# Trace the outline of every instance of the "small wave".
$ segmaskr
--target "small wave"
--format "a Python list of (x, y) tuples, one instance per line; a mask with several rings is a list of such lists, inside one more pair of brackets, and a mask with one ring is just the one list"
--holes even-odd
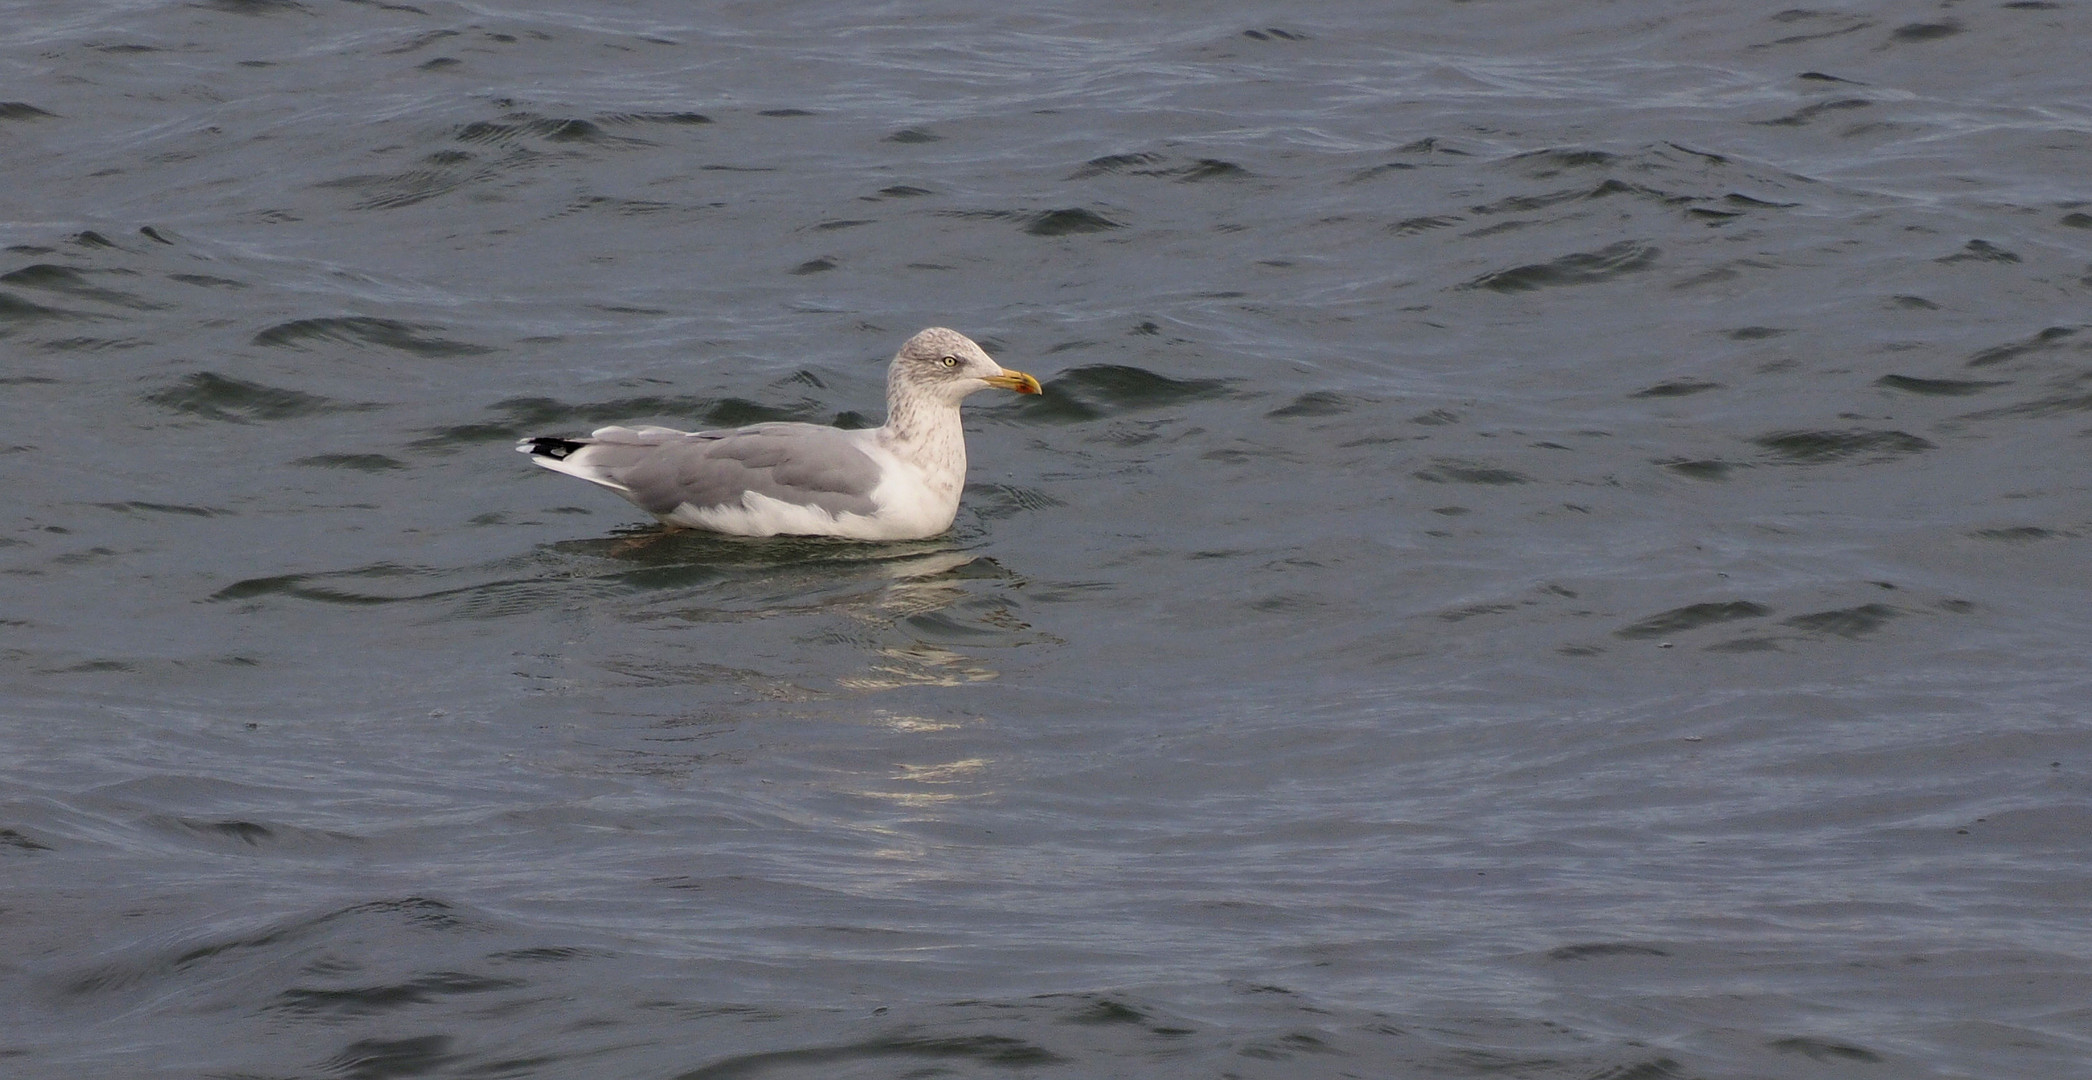
[(1766, 605), (1750, 601), (1737, 600), (1722, 602), (1703, 602), (1672, 609), (1648, 617), (1614, 631), (1614, 636), (1626, 639), (1643, 639), (1657, 637), (1726, 622), (1766, 617), (1774, 611)]
[(1268, 418), (1279, 419), (1303, 417), (1316, 417), (1338, 415), (1352, 411), (1364, 404), (1362, 400), (1339, 392), (1323, 390), (1306, 392), (1296, 396), (1289, 404), (1270, 410), (1264, 415)]
[(1965, 396), (1977, 394), (1989, 389), (2010, 384), (2002, 381), (1989, 381), (1921, 378), (1890, 373), (1875, 380), (1875, 385), (1904, 392), (1928, 396)]
[(272, 421), (343, 412), (369, 411), (383, 407), (374, 403), (341, 402), (319, 395), (260, 384), (205, 371), (185, 376), (174, 385), (142, 396), (147, 403), (172, 411), (225, 422)]
[(1782, 620), (1782, 624), (1807, 633), (1824, 634), (1850, 639), (1855, 639), (1877, 631), (1902, 613), (1899, 609), (1881, 603), (1870, 603), (1850, 608), (1829, 610), (1798, 615)]
[(1130, 365), (1103, 364), (1072, 368), (1047, 382), (1043, 395), (1017, 405), (1016, 412), (1027, 421), (1073, 422), (1219, 396), (1227, 392), (1229, 379), (1176, 379)]
[(1433, 483), (1457, 483), (1496, 486), (1518, 485), (1531, 482), (1531, 478), (1517, 471), (1475, 462), (1453, 459), (1438, 459), (1430, 467), (1415, 471), (1412, 476), (1421, 481)]
[(1784, 431), (1770, 433), (1750, 440), (1778, 457), (1797, 464), (1823, 464), (1859, 458), (1879, 462), (1936, 449), (1936, 443), (1902, 431), (1857, 429), (1841, 431)]
[(1723, 384), (1718, 382), (1687, 379), (1663, 381), (1629, 395), (1632, 398), (1665, 398), (1687, 396), (1725, 388)]
[(0, 334), (4, 334), (9, 323), (29, 323), (48, 320), (91, 320), (103, 317), (90, 313), (42, 305), (7, 292), (0, 290)]
[(490, 347), (431, 335), (430, 328), (384, 318), (365, 316), (300, 318), (271, 326), (255, 334), (251, 342), (258, 346), (304, 349), (311, 343), (331, 342), (383, 347), (429, 358), (480, 355), (494, 351)]
[(1983, 367), (1992, 366), (2022, 357), (2062, 349), (2066, 340), (2075, 336), (2081, 328), (2065, 326), (2050, 326), (2021, 341), (2006, 343), (1982, 350), (1971, 356), (1965, 365), (1971, 367)]
[(1669, 460), (1656, 462), (1662, 467), (1676, 474), (1690, 479), (1704, 481), (1722, 481), (1728, 479), (1731, 473), (1740, 468), (1748, 468), (1748, 466), (1716, 459), (1692, 459), (1688, 460)]
[(81, 270), (61, 265), (38, 263), (0, 275), (0, 283), (21, 288), (35, 288), (138, 310), (162, 310), (170, 305), (146, 301), (130, 293), (94, 285)]
[(1620, 241), (1593, 252), (1573, 253), (1545, 263), (1523, 265), (1482, 275), (1461, 287), (1508, 293), (1530, 291), (1550, 287), (1596, 284), (1624, 275), (1645, 270), (1654, 265), (1660, 252), (1655, 246), (1635, 241)]
[(1124, 228), (1124, 224), (1084, 208), (1067, 208), (1040, 212), (1026, 216), (1023, 231), (1035, 236), (1058, 236), (1106, 231)]

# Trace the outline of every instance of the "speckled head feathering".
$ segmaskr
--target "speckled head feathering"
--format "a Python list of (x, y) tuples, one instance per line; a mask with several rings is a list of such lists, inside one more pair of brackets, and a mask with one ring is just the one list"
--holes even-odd
[(968, 395), (990, 387), (1037, 395), (1042, 386), (1030, 375), (1001, 368), (976, 342), (949, 328), (928, 328), (911, 337), (892, 358), (887, 379), (888, 418), (881, 428), (853, 431), (802, 423), (770, 423), (717, 431), (687, 432), (661, 427), (605, 427), (584, 438), (537, 437), (523, 440), (517, 448), (539, 465), (610, 488), (669, 525), (741, 535), (819, 535), (871, 540), (912, 539), (934, 535), (951, 527), (967, 467), (959, 405)]

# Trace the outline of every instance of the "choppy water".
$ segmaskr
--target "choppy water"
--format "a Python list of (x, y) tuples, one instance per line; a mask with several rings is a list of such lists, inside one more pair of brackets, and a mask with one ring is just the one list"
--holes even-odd
[[(1209, 5), (812, 5), (44, 2), (10, 7), (0, 37), (0, 465), (9, 507), (0, 571), (0, 1068), (19, 1077), (1513, 1076), (1538, 1079), (2083, 1076), (2092, 1057), (2092, 605), (2092, 189), (2086, 7), (2044, 2), (1807, 8), (1697, 4)], [(1049, 384), (1042, 401), (974, 401), (971, 491), (951, 536), (889, 546), (664, 536), (618, 499), (529, 467), (509, 441), (609, 422), (877, 421), (884, 357), (924, 324), (954, 325)]]

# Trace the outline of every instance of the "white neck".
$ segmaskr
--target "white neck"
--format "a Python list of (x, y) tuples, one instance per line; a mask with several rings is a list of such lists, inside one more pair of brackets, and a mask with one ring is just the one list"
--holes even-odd
[(954, 402), (924, 395), (903, 395), (889, 392), (889, 417), (880, 431), (880, 442), (890, 450), (923, 470), (926, 479), (936, 486), (950, 485), (953, 495), (963, 483), (967, 463), (959, 406)]

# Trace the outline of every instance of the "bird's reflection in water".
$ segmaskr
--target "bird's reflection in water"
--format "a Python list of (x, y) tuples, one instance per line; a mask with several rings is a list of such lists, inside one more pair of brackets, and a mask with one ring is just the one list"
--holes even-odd
[[(820, 683), (850, 694), (913, 686), (957, 686), (998, 677), (984, 652), (1046, 640), (1020, 618), (1010, 589), (1020, 579), (992, 558), (957, 548), (951, 538), (875, 544), (812, 538), (743, 539), (648, 528), (554, 546), (560, 556), (597, 562), (592, 579), (620, 587), (640, 600), (620, 613), (626, 621), (643, 625), (738, 624), (751, 632), (707, 648), (706, 668), (752, 674), (753, 660), (780, 652), (775, 633), (788, 634), (795, 667), (804, 669), (790, 680), (818, 697)], [(609, 665), (628, 673), (635, 662), (647, 668), (684, 666), (691, 659), (627, 657)], [(854, 661), (844, 661), (835, 646), (846, 646)]]
[(993, 795), (1000, 770), (973, 733), (978, 717), (877, 697), (902, 688), (955, 687), (995, 679), (1011, 649), (1054, 641), (1021, 619), (1020, 577), (992, 558), (962, 549), (952, 538), (907, 543), (866, 544), (824, 540), (754, 541), (647, 529), (559, 545), (552, 554), (593, 589), (572, 589), (595, 628), (577, 643), (582, 662), (617, 679), (600, 702), (625, 715), (646, 717), (644, 728), (592, 727), (586, 767), (622, 774), (691, 776), (754, 753), (787, 761), (792, 774), (835, 795), (828, 826), (855, 837), (900, 878), (913, 878), (934, 862), (919, 829), (956, 805)]

